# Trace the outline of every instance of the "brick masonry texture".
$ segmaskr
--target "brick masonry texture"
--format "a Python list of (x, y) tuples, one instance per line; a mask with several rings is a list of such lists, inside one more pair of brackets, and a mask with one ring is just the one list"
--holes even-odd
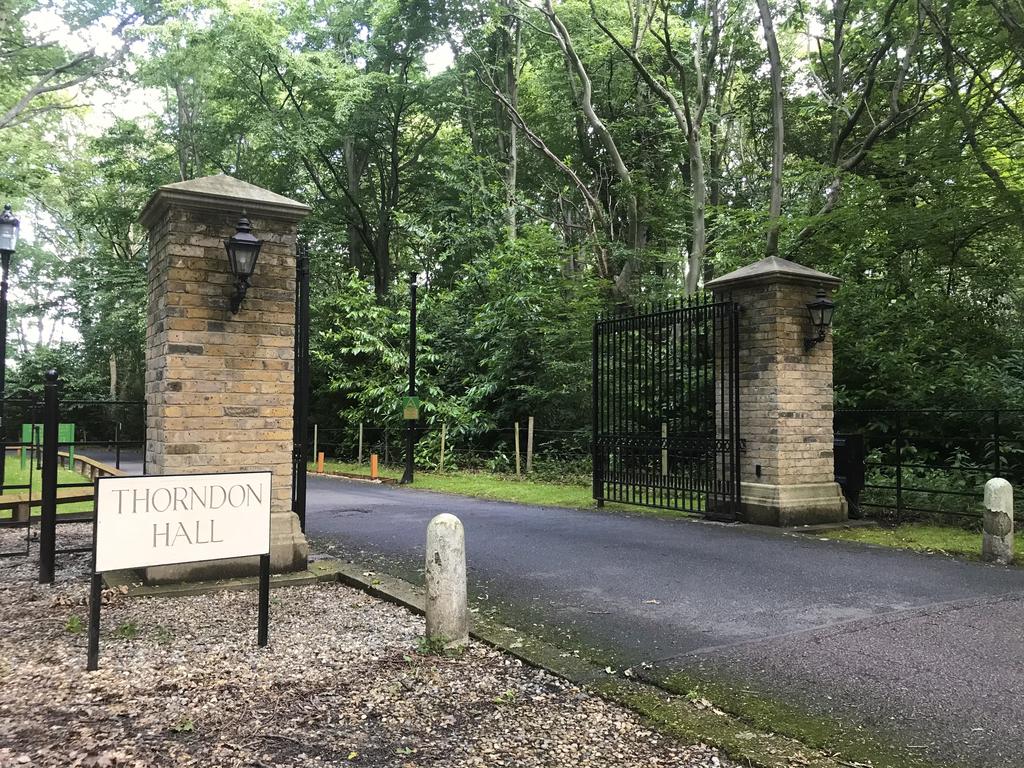
[[(743, 307), (740, 317), (739, 392), (741, 415), (741, 436), (746, 440), (746, 449), (741, 458), (741, 482), (785, 485), (833, 482), (833, 396), (831, 335), (809, 352), (804, 353), (803, 342), (810, 332), (806, 304), (815, 297), (816, 287), (804, 283), (776, 281), (731, 287), (731, 297)], [(761, 465), (761, 478), (756, 477), (755, 465)]]
[(146, 393), (148, 405), (147, 463), (152, 474), (273, 470), (272, 512), (285, 512), (291, 509), (291, 462), (293, 417), (295, 249), (296, 223), (268, 218), (252, 218), (253, 230), (264, 242), (246, 298), (237, 316), (228, 308), (233, 285), (223, 240), (235, 231), (239, 214), (172, 206), (150, 229), (150, 245)]

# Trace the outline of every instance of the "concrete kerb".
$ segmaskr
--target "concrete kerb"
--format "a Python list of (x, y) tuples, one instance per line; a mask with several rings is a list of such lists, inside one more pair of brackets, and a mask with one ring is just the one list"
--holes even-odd
[[(258, 577), (244, 577), (212, 581), (201, 581), (148, 585), (142, 582), (141, 577), (133, 571), (104, 572), (103, 579), (106, 587), (115, 589), (127, 587), (127, 597), (174, 597), (191, 596), (223, 591), (234, 591), (255, 590), (258, 585)], [(271, 574), (270, 588), (312, 585), (322, 581), (337, 581), (334, 576), (322, 577), (311, 565), (308, 570), (276, 574)]]
[(313, 476), (338, 479), (343, 480), (350, 480), (380, 485), (399, 485), (398, 479), (379, 477), (375, 479), (367, 475), (355, 473), (349, 473), (337, 471), (326, 471), (322, 473), (316, 472), (309, 473)]
[(812, 534), (840, 530), (860, 528), (876, 528), (880, 526), (876, 520), (853, 519), (835, 523), (826, 523), (786, 527), (780, 529), (786, 532), (802, 534)]

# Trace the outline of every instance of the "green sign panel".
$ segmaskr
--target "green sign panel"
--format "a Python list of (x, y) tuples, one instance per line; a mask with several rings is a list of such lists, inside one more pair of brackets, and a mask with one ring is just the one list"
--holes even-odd
[[(24, 469), (26, 458), (26, 446), (33, 445), (38, 448), (42, 445), (43, 428), (42, 424), (22, 424), (21, 441), (23, 445), (19, 451), (21, 468)], [(73, 462), (74, 457), (75, 425), (71, 423), (59, 423), (58, 428), (58, 444), (68, 445), (69, 458)]]
[(421, 402), (418, 397), (407, 397), (402, 398), (403, 419), (408, 420), (415, 420), (419, 418), (419, 409)]

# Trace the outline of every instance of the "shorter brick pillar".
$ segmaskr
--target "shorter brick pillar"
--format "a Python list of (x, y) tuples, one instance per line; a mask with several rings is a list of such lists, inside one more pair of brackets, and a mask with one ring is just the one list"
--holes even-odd
[(740, 437), (746, 444), (740, 456), (740, 518), (746, 522), (782, 526), (837, 522), (847, 519), (847, 504), (834, 477), (833, 440), (833, 367), (831, 335), (806, 352), (803, 341), (811, 334), (807, 306), (820, 287), (829, 292), (841, 282), (838, 278), (776, 257), (770, 257), (707, 283), (718, 299), (730, 299), (740, 305), (739, 362)]
[[(149, 292), (146, 361), (147, 436), (146, 445), (148, 473), (158, 475), (272, 470), (271, 531), (271, 568), (279, 572), (305, 569), (309, 549), (291, 502), (293, 433), (296, 242), (298, 222), (308, 214), (309, 206), (222, 174), (162, 186), (152, 195), (140, 218), (149, 231)], [(254, 234), (264, 241), (248, 293), (237, 315), (229, 310), (233, 281), (224, 245), (243, 213), (251, 220)], [(148, 568), (145, 576), (151, 582), (223, 578), (257, 572), (257, 557)]]

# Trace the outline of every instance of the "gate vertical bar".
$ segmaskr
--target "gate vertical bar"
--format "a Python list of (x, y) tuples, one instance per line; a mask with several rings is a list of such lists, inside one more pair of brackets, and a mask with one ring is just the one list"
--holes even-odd
[(599, 321), (595, 321), (593, 326), (592, 347), (592, 414), (592, 494), (598, 507), (603, 507), (603, 476), (600, 457), (600, 438), (599, 409), (601, 386), (599, 358), (600, 342), (599, 342), (601, 326)]
[[(714, 397), (713, 380), (709, 380), (709, 370), (706, 359), (708, 346), (713, 345), (711, 334), (713, 327), (710, 315), (711, 311), (709, 302), (706, 298), (700, 302), (700, 330), (695, 337), (695, 341), (698, 345), (695, 358), (699, 366), (697, 374), (700, 396), (698, 403), (700, 407), (699, 418), (700, 431), (714, 439)], [(701, 484), (704, 490), (704, 498), (703, 511), (706, 512), (713, 492), (714, 454), (714, 443), (712, 442), (704, 448), (711, 458), (702, 462), (703, 475)], [(711, 424), (708, 430), (708, 413), (711, 413)]]
[(641, 373), (640, 380), (641, 388), (638, 399), (638, 418), (642, 424), (641, 429), (645, 437), (643, 464), (644, 480), (644, 505), (650, 505), (652, 489), (650, 479), (650, 471), (652, 456), (650, 438), (645, 436), (650, 435), (650, 428), (648, 406), (648, 400), (650, 393), (650, 384), (649, 380), (652, 363), (648, 353), (647, 339), (651, 320), (651, 308), (648, 306), (648, 312), (642, 315), (639, 324), (637, 335), (641, 364)]
[(716, 368), (713, 372), (716, 382), (718, 402), (716, 409), (716, 415), (720, 413), (720, 425), (716, 425), (716, 479), (715, 484), (718, 497), (716, 517), (723, 518), (731, 514), (731, 505), (728, 512), (723, 513), (731, 493), (731, 485), (728, 465), (731, 461), (731, 451), (726, 448), (725, 442), (731, 434), (730, 407), (731, 385), (726, 375), (725, 367), (728, 344), (732, 339), (728, 331), (728, 321), (731, 319), (726, 311), (726, 306), (722, 304), (715, 308), (715, 333), (718, 338), (718, 349), (714, 357)]
[(733, 400), (732, 407), (734, 428), (732, 437), (733, 443), (733, 513), (736, 518), (740, 518), (741, 484), (741, 453), (742, 443), (740, 422), (741, 418), (740, 385), (739, 367), (740, 363), (740, 333), (741, 307), (730, 300), (732, 319), (732, 346), (731, 375), (733, 390)]
[(41, 496), (40, 549), (39, 584), (53, 584), (55, 567), (57, 490), (57, 447), (59, 418), (58, 387), (58, 379), (56, 370), (49, 370), (46, 375), (44, 390), (42, 467), (41, 478), (42, 491)]
[(638, 320), (637, 315), (634, 311), (630, 319), (629, 325), (630, 329), (629, 338), (630, 351), (629, 356), (629, 374), (630, 390), (628, 402), (631, 431), (634, 436), (630, 458), (631, 488), (631, 502), (636, 503), (642, 496), (641, 490), (638, 483), (638, 448), (636, 435), (638, 431), (638, 414), (637, 401), (639, 388), (638, 371), (639, 373), (637, 344), (638, 332)]
[(611, 396), (614, 409), (613, 422), (614, 426), (615, 484), (615, 500), (619, 502), (625, 501), (625, 492), (623, 482), (625, 469), (624, 462), (624, 447), (621, 437), (623, 430), (623, 389), (625, 358), (623, 351), (623, 344), (624, 336), (622, 332), (623, 314), (620, 307), (616, 307), (614, 321), (610, 327), (612, 333), (609, 342), (614, 358), (614, 377)]
[[(677, 305), (677, 313), (676, 318), (678, 325), (677, 380), (674, 386), (675, 410), (679, 424), (678, 431), (686, 436), (687, 442), (691, 433), (690, 413), (682, 411), (686, 405), (682, 393), (691, 391), (692, 320), (693, 316), (691, 299), (687, 299), (685, 305), (681, 301)], [(685, 494), (687, 507), (692, 510), (697, 502), (693, 487), (693, 468), (688, 460), (680, 463), (684, 474), (683, 481), (687, 489)], [(685, 365), (685, 372), (679, 367)]]
[(292, 508), (299, 520), (301, 530), (305, 532), (306, 514), (307, 464), (307, 442), (309, 399), (309, 279), (308, 247), (301, 243), (296, 252), (296, 306), (293, 425), (293, 441)]
[(144, 401), (142, 405), (143, 438), (142, 453), (142, 473), (143, 475), (147, 474), (147, 466), (148, 446), (147, 442), (148, 432), (148, 401)]

